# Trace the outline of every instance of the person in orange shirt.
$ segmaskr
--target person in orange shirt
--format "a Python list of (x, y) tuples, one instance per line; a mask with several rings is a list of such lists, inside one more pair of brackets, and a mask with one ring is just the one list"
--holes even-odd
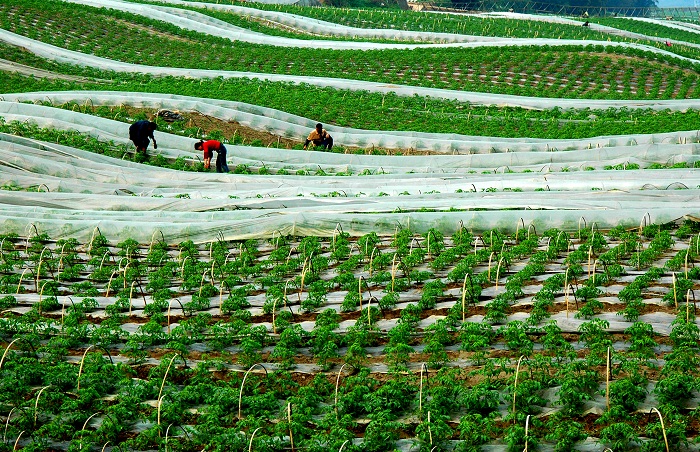
[(226, 162), (227, 151), (224, 145), (220, 142), (216, 140), (201, 140), (194, 144), (194, 150), (202, 150), (204, 155), (204, 165), (205, 169), (209, 169), (210, 167), (213, 151), (217, 152), (216, 169), (218, 173), (225, 173), (230, 172)]
[(321, 123), (317, 123), (314, 130), (309, 134), (302, 149), (307, 149), (308, 145), (312, 143), (316, 146), (322, 146), (324, 149), (331, 150), (333, 146), (333, 139), (323, 127)]

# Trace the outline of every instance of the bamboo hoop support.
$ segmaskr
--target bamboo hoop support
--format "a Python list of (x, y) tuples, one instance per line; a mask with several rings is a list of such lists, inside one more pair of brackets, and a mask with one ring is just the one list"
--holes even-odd
[(160, 425), (160, 411), (163, 397), (162, 394), (164, 387), (166, 379), (167, 379), (168, 373), (174, 361), (178, 356), (182, 359), (186, 367), (187, 365), (186, 360), (179, 354), (175, 354), (170, 360), (160, 386), (158, 397), (158, 425)]
[(24, 430), (20, 432), (13, 446), (13, 451), (16, 450), (20, 439), (22, 435), (25, 431), (26, 430)]
[(345, 440), (339, 449), (338, 452), (342, 452), (345, 446), (350, 440)]
[(37, 419), (38, 415), (38, 405), (40, 397), (44, 390), (51, 386), (52, 385), (47, 385), (40, 389), (40, 390), (37, 395), (35, 402), (34, 419), (34, 426), (36, 426)]
[(664, 440), (665, 444), (666, 452), (670, 452), (666, 431), (662, 415), (656, 407), (654, 407), (650, 410), (656, 412), (660, 420)]
[(6, 443), (6, 437), (9, 424), (11, 417), (16, 407), (13, 407), (10, 411), (6, 420), (4, 432), (3, 437), (3, 443)]
[(114, 270), (116, 271), (113, 271), (108, 282), (108, 285), (107, 285), (105, 297), (108, 298), (109, 296), (110, 291), (111, 287), (111, 284), (116, 273), (117, 275), (118, 271), (119, 270)]
[[(422, 398), (423, 388), (423, 379), (424, 369), (426, 374), (428, 376), (428, 372), (427, 365), (424, 363), (421, 364), (420, 373), (419, 395), (419, 413), (423, 414), (422, 413), (422, 404), (423, 396)], [(427, 376), (426, 377), (427, 380)]]
[(338, 417), (338, 395), (339, 383), (341, 375), (343, 370), (346, 365), (349, 365), (354, 368), (351, 364), (345, 363), (339, 368), (338, 374), (336, 378), (335, 390), (334, 401), (334, 409), (336, 413), (336, 417)]
[(248, 452), (252, 452), (252, 444), (255, 434), (263, 427), (257, 427), (253, 432), (250, 439), (249, 444)]
[[(248, 375), (252, 370), (255, 366), (260, 366), (265, 372), (266, 377), (268, 375), (267, 370), (263, 365), (259, 363), (255, 363), (247, 370), (242, 381), (241, 386), (239, 390), (238, 415), (238, 420), (242, 419), (241, 411), (242, 401), (243, 388)], [(251, 441), (252, 443), (252, 438)]]
[(19, 294), (19, 292), (24, 275), (29, 269), (28, 267), (24, 269), (20, 276), (16, 291), (15, 295), (16, 294)]
[(514, 418), (514, 422), (515, 424), (516, 403), (517, 385), (518, 379), (521, 363), (523, 359), (526, 356), (522, 355), (521, 355), (518, 360), (516, 367), (514, 385), (513, 392), (512, 413)]

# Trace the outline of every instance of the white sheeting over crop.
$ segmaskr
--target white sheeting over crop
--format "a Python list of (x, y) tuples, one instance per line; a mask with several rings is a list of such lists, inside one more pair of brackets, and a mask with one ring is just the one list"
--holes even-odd
[[(412, 158), (378, 157), (377, 165), (390, 172), (392, 167), (421, 172), (426, 168), (441, 168), (445, 172), (452, 172), (454, 168), (500, 168), (541, 170), (543, 166), (559, 169), (568, 166), (593, 167), (609, 164), (679, 161), (694, 162), (698, 158), (697, 131), (683, 131), (659, 134), (596, 137), (581, 139), (550, 139), (504, 138), (416, 132), (364, 130), (326, 125), (336, 144), (368, 148), (377, 147), (411, 149), (449, 154), (453, 154), (452, 159), (431, 160), (429, 156), (423, 159), (425, 166), (417, 166)], [(244, 103), (166, 94), (88, 91), (67, 91), (11, 94), (4, 95), (0, 105), (0, 114), (7, 120), (30, 120), (44, 127), (71, 128), (108, 140), (127, 143), (128, 125), (72, 111), (17, 102), (38, 102), (49, 101), (56, 105), (69, 102), (97, 106), (112, 106), (125, 105), (199, 112), (222, 120), (238, 122), (245, 126), (294, 139), (304, 140), (317, 121), (269, 108)], [(254, 164), (264, 158), (282, 164), (301, 165), (310, 163), (358, 166), (348, 155), (339, 159), (331, 155), (320, 162), (309, 162), (303, 155), (290, 159), (273, 150), (257, 149), (252, 154), (248, 146), (233, 153), (245, 162)], [(192, 155), (192, 141), (168, 137), (177, 141), (171, 145), (178, 151), (168, 151), (169, 142), (161, 142), (162, 152), (169, 156)], [(488, 158), (474, 155), (466, 157), (454, 154), (489, 154)]]

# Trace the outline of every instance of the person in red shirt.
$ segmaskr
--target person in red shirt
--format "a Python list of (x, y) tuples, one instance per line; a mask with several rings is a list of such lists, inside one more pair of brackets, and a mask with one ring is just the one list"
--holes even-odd
[(194, 150), (202, 150), (204, 155), (204, 165), (206, 169), (209, 169), (212, 156), (214, 151), (217, 152), (216, 169), (218, 173), (225, 173), (230, 172), (226, 162), (227, 151), (224, 145), (220, 142), (216, 140), (201, 140), (194, 144)]

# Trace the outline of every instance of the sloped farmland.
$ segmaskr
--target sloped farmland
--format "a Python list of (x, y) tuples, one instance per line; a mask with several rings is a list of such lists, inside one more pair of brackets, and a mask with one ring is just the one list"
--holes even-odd
[[(696, 31), (692, 24), (656, 20), (648, 37), (637, 20), (591, 20), (587, 28), (576, 18), (505, 14), (435, 14), (376, 9), (304, 8), (292, 5), (233, 5), (172, 1), (161, 3), (8, 0), (2, 3), (0, 131), (0, 420), (4, 423), (1, 450), (327, 451), (696, 450), (700, 330), (695, 297), (700, 253)], [(228, 148), (229, 175), (205, 170), (193, 145), (199, 138), (223, 140)], [(155, 119), (158, 147), (138, 156), (127, 138), (130, 122)], [(334, 150), (300, 149), (307, 134), (319, 120), (335, 139)], [(163, 110), (177, 111), (181, 119), (168, 123), (157, 114)]]

